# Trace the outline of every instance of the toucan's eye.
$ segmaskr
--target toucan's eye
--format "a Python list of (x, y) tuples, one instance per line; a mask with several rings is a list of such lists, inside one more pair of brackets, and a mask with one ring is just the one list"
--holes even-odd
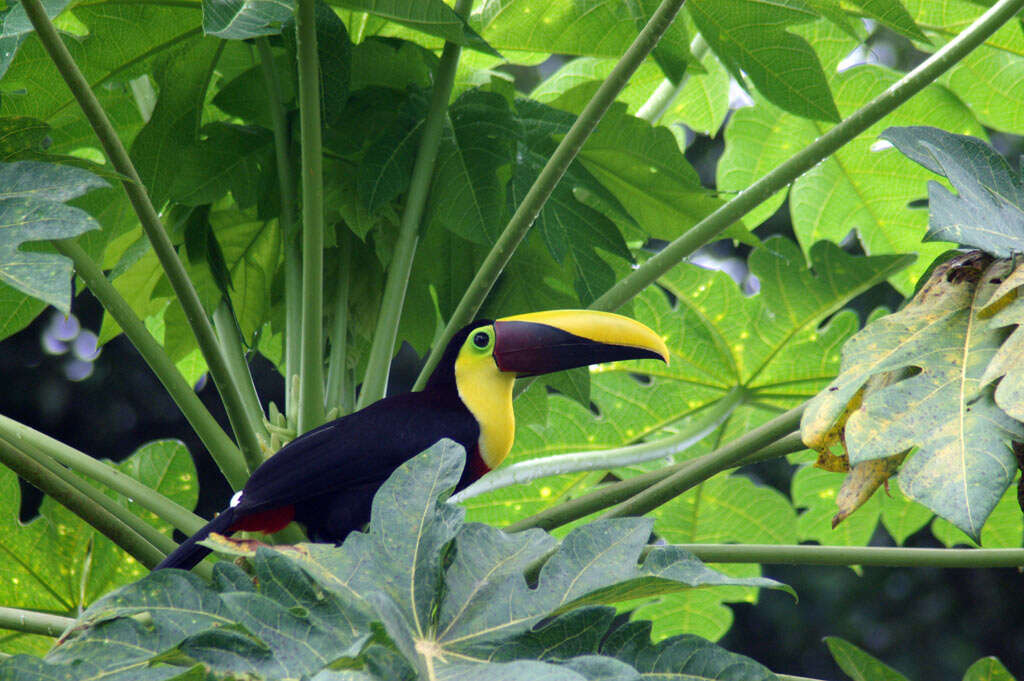
[(477, 348), (482, 349), (486, 348), (490, 342), (490, 338), (488, 334), (484, 332), (477, 332), (473, 337), (473, 343)]

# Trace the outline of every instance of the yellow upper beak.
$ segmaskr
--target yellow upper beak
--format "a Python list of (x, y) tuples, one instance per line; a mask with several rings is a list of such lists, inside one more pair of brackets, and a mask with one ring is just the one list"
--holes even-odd
[(541, 374), (586, 365), (625, 359), (654, 358), (669, 362), (669, 351), (662, 338), (648, 327), (630, 318), (611, 313), (587, 310), (550, 310), (507, 317), (494, 322), (495, 336), (494, 357), (500, 370), (527, 375)]

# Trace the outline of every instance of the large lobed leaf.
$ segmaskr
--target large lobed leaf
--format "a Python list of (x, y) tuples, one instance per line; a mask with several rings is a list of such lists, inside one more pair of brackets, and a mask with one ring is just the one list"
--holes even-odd
[(83, 169), (30, 161), (0, 164), (0, 282), (46, 303), (53, 305), (66, 314), (70, 312), (72, 263), (65, 257), (52, 253), (21, 250), (22, 244), (75, 237), (87, 231), (96, 229), (100, 226), (87, 212), (64, 203), (94, 189), (108, 186), (105, 181)]
[[(748, 678), (773, 679), (765, 668), (696, 637), (683, 637), (651, 644), (649, 624), (639, 621), (613, 631), (614, 610), (594, 605), (692, 587), (739, 584), (786, 588), (770, 579), (735, 580), (702, 566), (693, 556), (678, 549), (655, 547), (639, 562), (652, 525), (645, 519), (618, 519), (581, 527), (560, 543), (539, 529), (511, 536), (489, 526), (463, 523), (463, 510), (443, 502), (461, 474), (465, 454), (460, 446), (443, 440), (396, 471), (375, 496), (369, 534), (351, 533), (340, 548), (316, 544), (259, 549), (252, 555), (253, 575), (223, 561), (215, 567), (213, 585), (179, 570), (161, 570), (104, 597), (85, 612), (76, 627), (42, 660), (20, 655), (0, 663), (0, 680), (31, 672), (44, 679), (168, 679), (197, 664), (213, 674), (244, 674), (255, 679), (336, 678), (377, 679), (409, 678), (414, 673), (430, 679), (508, 678), (597, 679), (613, 671), (616, 678), (685, 678), (698, 668), (706, 679), (727, 679), (741, 667)], [(527, 584), (527, 573), (544, 560), (535, 588)]]
[[(1013, 266), (975, 252), (953, 258), (934, 269), (926, 284), (902, 310), (872, 323), (845, 344), (841, 374), (809, 403), (802, 424), (805, 443), (821, 448), (848, 408), (852, 410), (845, 425), (845, 443), (852, 464), (916, 450), (900, 469), (900, 489), (978, 540), (983, 524), (1014, 477), (1016, 466), (1009, 441), (1024, 439), (1024, 425), (999, 408), (985, 379), (986, 370), (1008, 336), (1002, 322), (989, 323), (983, 309)], [(879, 376), (893, 377), (886, 385), (861, 392), (870, 379)]]
[[(111, 589), (138, 579), (143, 573), (142, 566), (75, 515), (48, 497), (44, 497), (38, 517), (25, 524), (19, 523), (20, 495), (17, 476), (5, 468), (0, 471), (0, 548), (6, 558), (0, 562), (0, 600), (4, 605), (76, 616)], [(198, 497), (198, 486), (194, 464), (185, 446), (179, 441), (162, 440), (149, 443), (118, 464), (117, 468), (187, 508), (193, 508)], [(52, 642), (46, 638), (5, 631), (0, 650), (10, 653), (21, 652), (43, 653)], [(114, 495), (117, 501), (166, 533), (170, 531), (170, 525), (130, 500)]]

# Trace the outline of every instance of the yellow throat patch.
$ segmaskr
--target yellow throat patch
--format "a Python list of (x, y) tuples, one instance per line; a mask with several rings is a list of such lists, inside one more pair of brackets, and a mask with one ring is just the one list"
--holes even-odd
[(458, 395), (480, 425), (478, 444), (481, 458), (489, 469), (494, 469), (503, 461), (512, 447), (515, 431), (515, 420), (512, 402), (515, 374), (500, 372), (492, 356), (494, 339), (493, 327), (488, 326), (472, 331), (461, 349), (455, 363), (455, 375)]

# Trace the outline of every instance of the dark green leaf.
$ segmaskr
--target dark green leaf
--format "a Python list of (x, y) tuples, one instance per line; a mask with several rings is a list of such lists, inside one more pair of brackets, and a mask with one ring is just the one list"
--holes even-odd
[[(222, 86), (212, 100), (213, 104), (228, 114), (263, 126), (270, 129), (272, 124), (267, 93), (267, 86), (261, 65), (255, 65)], [(295, 98), (295, 75), (293, 62), (285, 54), (277, 54), (272, 64), (277, 73), (281, 89), (281, 101), (287, 107)]]
[(954, 194), (937, 182), (928, 182), (929, 229), (926, 239), (959, 243), (965, 246), (979, 248), (999, 257), (1007, 257), (1024, 252), (1024, 184), (1005, 159), (987, 143), (974, 137), (953, 134), (931, 127), (888, 128), (882, 136), (911, 159), (932, 171), (948, 178), (959, 194)]
[[(323, 125), (330, 125), (343, 120), (345, 105), (349, 97), (352, 65), (352, 45), (345, 25), (328, 5), (318, 1), (315, 6), (315, 25), (320, 77), (320, 91)], [(296, 32), (294, 16), (286, 23), (282, 33), (285, 43), (296, 61), (297, 59)]]
[(358, 167), (357, 189), (360, 199), (372, 215), (408, 188), (420, 136), (426, 113), (427, 103), (422, 95), (411, 93), (399, 106), (392, 120), (366, 151)]
[(135, 139), (130, 151), (140, 177), (157, 208), (162, 206), (168, 199), (187, 196), (201, 189), (195, 182), (207, 183), (212, 173), (204, 164), (215, 160), (203, 157), (210, 152), (217, 153), (216, 149), (207, 149), (201, 152), (197, 143), (201, 118), (208, 85), (222, 45), (221, 41), (211, 38), (200, 38), (188, 42), (179, 52), (166, 56), (156, 68), (154, 75), (160, 86), (160, 94), (150, 119)]
[(436, 165), (430, 209), (431, 218), (465, 239), (488, 246), (496, 241), (502, 227), (505, 207), (505, 181), (514, 157), (519, 128), (506, 100), (499, 95), (472, 89), (461, 96), (449, 109), (450, 128), (442, 140)]
[(368, 87), (384, 87), (402, 91), (411, 86), (418, 89), (428, 89), (431, 85), (438, 59), (434, 53), (415, 43), (403, 40), (375, 37), (370, 37), (352, 48), (352, 76), (351, 89), (355, 91)]

